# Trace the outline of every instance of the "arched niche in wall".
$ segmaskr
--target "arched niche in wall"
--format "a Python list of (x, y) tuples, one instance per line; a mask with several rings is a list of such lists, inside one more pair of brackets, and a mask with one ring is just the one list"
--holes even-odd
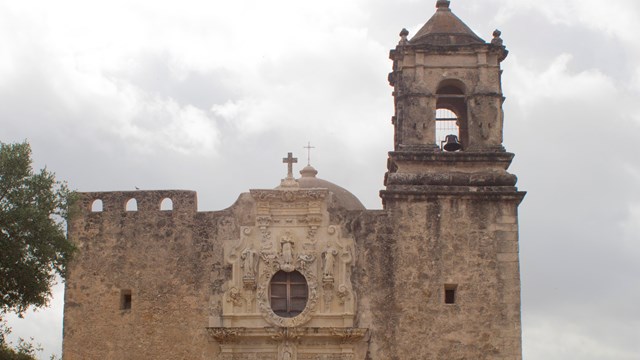
[(100, 199), (95, 199), (91, 204), (91, 212), (102, 212), (103, 210), (103, 201)]
[(168, 198), (164, 198), (161, 203), (160, 206), (160, 210), (163, 211), (172, 211), (173, 209), (173, 203), (172, 199)]
[(129, 212), (133, 212), (138, 211), (137, 200), (134, 198), (132, 198), (128, 200), (125, 206), (125, 210)]

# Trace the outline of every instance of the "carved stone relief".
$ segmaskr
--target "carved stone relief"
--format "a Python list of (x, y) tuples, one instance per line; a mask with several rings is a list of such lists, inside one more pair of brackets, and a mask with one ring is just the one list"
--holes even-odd
[[(225, 258), (232, 268), (232, 277), (226, 286), (221, 322), (222, 327), (236, 330), (210, 330), (211, 335), (222, 345), (222, 359), (273, 359), (284, 360), (313, 359), (348, 359), (350, 354), (345, 352), (345, 331), (335, 329), (352, 329), (355, 316), (355, 304), (351, 283), (351, 269), (354, 257), (354, 239), (342, 237), (340, 228), (330, 224), (327, 209), (328, 190), (318, 189), (300, 189), (288, 187), (283, 189), (269, 190), (252, 190), (251, 194), (255, 202), (255, 224), (241, 228), (239, 239), (227, 241), (225, 245)], [(271, 280), (278, 271), (290, 272), (297, 271), (306, 279), (308, 291), (306, 307), (299, 315), (290, 318), (278, 316), (271, 308), (270, 295)], [(306, 345), (310, 339), (319, 337), (317, 329), (325, 329), (321, 334), (322, 341), (334, 344), (333, 350), (321, 354)], [(250, 351), (245, 349), (246, 344), (264, 344)]]
[(222, 360), (276, 360), (276, 353), (235, 353), (233, 354), (223, 354), (221, 357)]
[[(351, 271), (354, 243), (352, 239), (342, 237), (339, 228), (329, 224), (329, 217), (326, 210), (328, 190), (287, 188), (278, 190), (251, 190), (256, 206), (255, 225), (241, 228), (240, 239), (228, 241), (225, 250), (226, 259), (232, 266), (232, 278), (227, 287), (223, 309), (223, 319), (232, 319), (230, 326), (251, 324), (242, 323), (243, 317), (251, 317), (251, 321), (255, 321), (256, 310), (266, 322), (255, 326), (273, 325), (287, 327), (300, 326), (310, 321), (315, 315), (332, 314), (354, 314), (354, 302), (351, 296)], [(303, 312), (294, 318), (283, 318), (275, 314), (270, 308), (269, 289), (271, 278), (280, 270), (287, 272), (298, 271), (305, 276), (309, 289), (307, 305)], [(330, 321), (327, 326), (341, 325)], [(317, 304), (321, 301), (323, 305), (320, 309)]]
[(353, 359), (353, 354), (299, 354), (297, 360), (349, 360)]

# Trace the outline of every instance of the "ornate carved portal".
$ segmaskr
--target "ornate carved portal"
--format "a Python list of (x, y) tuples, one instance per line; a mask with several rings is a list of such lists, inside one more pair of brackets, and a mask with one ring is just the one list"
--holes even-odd
[[(354, 328), (355, 310), (355, 298), (351, 283), (351, 267), (355, 258), (354, 239), (342, 237), (339, 227), (330, 224), (327, 205), (330, 194), (327, 189), (304, 189), (289, 186), (271, 190), (251, 190), (255, 205), (255, 222), (253, 226), (242, 227), (239, 239), (227, 241), (225, 245), (225, 259), (232, 267), (232, 279), (227, 283), (222, 306), (221, 320), (212, 323), (223, 325), (209, 328), (210, 335), (220, 344), (222, 359), (268, 359), (289, 360), (318, 359), (364, 359), (363, 339), (366, 333), (365, 329)], [(293, 317), (280, 317), (272, 310), (270, 299), (270, 282), (274, 275), (280, 271), (290, 273), (297, 271), (306, 279), (308, 290), (306, 306), (302, 312)]]

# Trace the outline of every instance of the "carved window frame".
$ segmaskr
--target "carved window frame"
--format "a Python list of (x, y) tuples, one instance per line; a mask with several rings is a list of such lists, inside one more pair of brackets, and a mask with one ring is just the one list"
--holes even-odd
[(270, 302), (270, 288), (271, 280), (276, 273), (281, 270), (279, 263), (273, 263), (265, 268), (261, 273), (260, 280), (258, 283), (257, 291), (258, 307), (265, 320), (270, 324), (281, 327), (295, 327), (300, 326), (310, 321), (313, 313), (315, 313), (319, 297), (317, 277), (304, 262), (298, 262), (294, 270), (296, 270), (303, 275), (307, 282), (308, 290), (308, 297), (306, 306), (300, 314), (294, 317), (288, 318), (279, 316), (272, 310)]
[[(297, 271), (287, 272), (281, 270), (276, 272), (270, 282), (270, 291), (269, 295), (271, 308), (277, 315), (286, 318), (291, 318), (300, 314), (306, 307), (309, 297), (308, 284), (304, 275)], [(274, 309), (274, 300), (284, 300), (284, 309)], [(278, 286), (285, 292), (281, 295), (274, 292), (274, 287)], [(296, 293), (296, 289), (301, 290), (304, 288), (304, 295)], [(302, 303), (301, 306), (295, 303)]]

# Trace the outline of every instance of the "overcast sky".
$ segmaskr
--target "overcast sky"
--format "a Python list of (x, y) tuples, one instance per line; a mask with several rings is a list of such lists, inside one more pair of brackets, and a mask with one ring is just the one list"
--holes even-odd
[[(325, 0), (319, 3), (298, 0), (174, 1), (0, 0), (0, 142), (30, 141), (36, 167), (46, 166), (80, 192), (143, 189), (196, 189), (200, 211), (228, 208), (242, 191), (276, 186), (287, 171), (280, 159), (291, 151), (301, 160), (296, 170), (304, 166), (307, 140), (314, 146), (311, 163), (320, 171), (318, 176), (352, 190), (368, 208), (381, 208), (378, 192), (382, 187), (387, 151), (392, 150), (392, 90), (385, 79), (392, 68), (387, 52), (397, 44), (399, 31), (405, 26), (413, 34), (433, 15), (435, 0)], [(481, 37), (490, 41), (493, 29), (499, 28), (510, 53), (504, 64), (505, 147), (517, 155), (510, 170), (519, 177), (519, 189), (529, 192), (520, 208), (523, 338), (525, 360), (640, 360), (640, 150), (640, 2), (636, 0), (472, 0), (453, 0), (451, 7)], [(51, 308), (12, 322), (15, 336), (33, 337), (45, 347), (42, 358), (61, 351), (63, 290), (57, 286)]]

